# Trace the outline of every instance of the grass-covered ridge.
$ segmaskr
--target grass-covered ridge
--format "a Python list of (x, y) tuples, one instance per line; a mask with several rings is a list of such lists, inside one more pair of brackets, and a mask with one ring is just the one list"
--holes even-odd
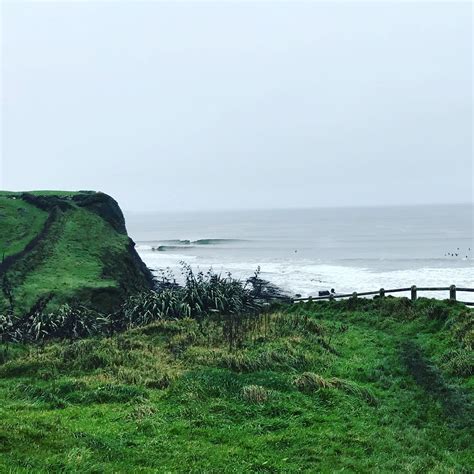
[(0, 296), (0, 313), (13, 310), (18, 315), (30, 311), (36, 304), (43, 304), (50, 308), (75, 300), (102, 309), (110, 309), (131, 292), (150, 288), (152, 277), (133, 249), (133, 243), (127, 235), (122, 213), (117, 203), (110, 197), (102, 193), (86, 192), (40, 191), (24, 193), (0, 192), (0, 258), (0, 278), (2, 285)]
[(246, 317), (236, 344), (228, 344), (232, 319), (223, 313), (209, 313), (205, 318), (165, 317), (108, 337), (101, 336), (66, 342), (52, 341), (40, 345), (3, 343), (0, 352), (0, 471), (29, 472), (322, 472), (345, 470), (355, 472), (468, 472), (472, 470), (473, 313), (458, 303), (421, 299), (413, 303), (407, 299), (387, 298), (383, 299), (285, 305)]

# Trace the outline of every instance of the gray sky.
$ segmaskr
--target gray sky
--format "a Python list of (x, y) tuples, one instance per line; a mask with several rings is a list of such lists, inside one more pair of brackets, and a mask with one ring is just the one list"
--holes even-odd
[(17, 1), (2, 4), (2, 162), (0, 186), (5, 189), (96, 189), (112, 194), (126, 210), (155, 210), (298, 207), (453, 202), (464, 202), (472, 200), (472, 7), (470, 2), (294, 3), (205, 3), (123, 2), (29, 3)]

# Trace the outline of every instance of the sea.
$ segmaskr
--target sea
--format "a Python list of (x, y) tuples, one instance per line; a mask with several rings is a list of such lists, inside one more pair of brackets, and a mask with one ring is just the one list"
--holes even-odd
[[(259, 270), (261, 278), (268, 280), (290, 295), (316, 296), (319, 291), (333, 289), (338, 293), (371, 291), (412, 286), (443, 286), (474, 287), (474, 241), (473, 226), (474, 208), (472, 204), (445, 205), (327, 208), (275, 210), (133, 213), (126, 213), (128, 230), (142, 259), (158, 276), (165, 272), (171, 273), (180, 281), (183, 261), (197, 271), (206, 272), (210, 269), (223, 275), (229, 273), (234, 277), (245, 280)], [(445, 292), (420, 295), (442, 298), (449, 296)], [(459, 299), (474, 300), (474, 294), (458, 295)]]

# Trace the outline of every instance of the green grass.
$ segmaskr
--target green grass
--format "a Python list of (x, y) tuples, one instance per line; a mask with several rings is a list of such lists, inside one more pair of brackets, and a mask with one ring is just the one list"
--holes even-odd
[(75, 209), (65, 213), (54, 231), (58, 234), (58, 238), (48, 250), (48, 258), (43, 260), (37, 267), (34, 272), (28, 273), (22, 284), (17, 290), (17, 298), (29, 307), (33, 304), (37, 295), (53, 292), (57, 301), (64, 301), (72, 298), (79, 288), (83, 291), (99, 288), (115, 287), (118, 283), (115, 279), (102, 276), (103, 264), (102, 258), (106, 252), (115, 253), (125, 252), (128, 240), (127, 236), (118, 234), (101, 217), (82, 209)]
[[(37, 190), (33, 191), (24, 191), (30, 194), (37, 196), (54, 196), (62, 198), (66, 198), (75, 196), (79, 194), (92, 194), (96, 192), (92, 191), (76, 191), (54, 190)], [(6, 197), (21, 197), (22, 191), (0, 191), (0, 195)]]
[[(74, 301), (94, 306), (104, 311), (109, 311), (130, 292), (149, 288), (149, 277), (143, 269), (138, 256), (131, 251), (127, 234), (116, 226), (124, 222), (120, 209), (112, 199), (103, 194), (90, 192), (38, 191), (27, 193), (34, 198), (25, 197), (23, 193), (6, 192), (2, 191), (0, 195), (0, 259), (2, 253), (17, 260), (7, 269), (6, 276), (15, 300), (14, 310), (16, 315), (21, 315), (30, 310), (40, 299), (51, 295), (52, 299), (47, 309), (53, 310), (62, 304)], [(7, 311), (10, 307), (6, 293), (0, 290), (0, 313)], [(3, 288), (5, 274), (0, 272), (0, 283)], [(22, 252), (31, 241), (27, 252)], [(48, 218), (48, 227), (43, 231)], [(94, 202), (86, 201), (90, 197)]]
[(48, 213), (39, 209), (32, 205), (18, 198), (17, 199), (7, 198), (8, 195), (0, 194), (0, 260), (3, 255), (7, 256), (15, 254), (23, 250), (26, 246), (41, 230), (48, 216)]
[(472, 375), (452, 370), (445, 364), (451, 350), (472, 351), (472, 314), (461, 305), (422, 300), (414, 304), (406, 300), (388, 298), (384, 301), (310, 303), (283, 307), (260, 317), (240, 348), (230, 351), (224, 341), (221, 322), (206, 320), (201, 328), (194, 320), (162, 321), (110, 337), (34, 345), (2, 345), (0, 354), (0, 472), (341, 472), (471, 472), (474, 465), (472, 446)]

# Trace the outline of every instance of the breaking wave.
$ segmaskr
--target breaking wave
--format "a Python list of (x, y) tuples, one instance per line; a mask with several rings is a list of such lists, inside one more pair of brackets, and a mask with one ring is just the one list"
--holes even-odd
[[(219, 262), (214, 259), (193, 255), (177, 253), (140, 252), (141, 257), (150, 268), (154, 270), (169, 268), (179, 277), (181, 270), (180, 262), (185, 261), (190, 264), (193, 269), (206, 271), (210, 268), (219, 273), (225, 273), (230, 272), (234, 277), (245, 279), (253, 275), (256, 269), (260, 267), (262, 277), (291, 294), (299, 294), (303, 296), (316, 295), (318, 291), (333, 288), (339, 293), (368, 291), (403, 287), (409, 287), (414, 284), (420, 287), (425, 286), (447, 286), (454, 284), (459, 287), (466, 286), (471, 287), (474, 280), (474, 267), (461, 267), (445, 268), (430, 267), (388, 271), (375, 271), (367, 266), (351, 266), (302, 261), (269, 261), (260, 263), (256, 260), (240, 261), (233, 259), (227, 259)], [(425, 296), (441, 298), (447, 298), (447, 293), (430, 293)], [(473, 297), (466, 294), (458, 298), (468, 300)]]

